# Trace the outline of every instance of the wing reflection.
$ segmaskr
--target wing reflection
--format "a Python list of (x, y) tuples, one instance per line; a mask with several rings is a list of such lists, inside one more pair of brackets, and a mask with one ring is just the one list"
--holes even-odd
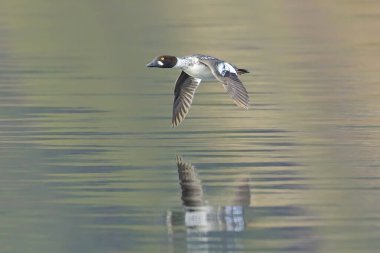
[(245, 177), (236, 181), (236, 186), (234, 190), (234, 194), (231, 200), (231, 205), (227, 206), (212, 206), (208, 204), (204, 197), (204, 192), (201, 181), (198, 176), (197, 169), (189, 162), (184, 161), (181, 156), (177, 156), (176, 162), (178, 169), (178, 174), (182, 191), (181, 198), (184, 209), (184, 212), (167, 211), (167, 226), (169, 234), (169, 239), (173, 245), (179, 243), (172, 238), (179, 238), (175, 235), (182, 232), (185, 225), (186, 229), (186, 241), (188, 252), (209, 252), (216, 249), (222, 250), (222, 252), (232, 252), (241, 251), (242, 247), (234, 236), (229, 233), (234, 232), (239, 232), (244, 231), (245, 227), (244, 212), (244, 207), (250, 205), (251, 194), (250, 193), (249, 179)]
[(176, 161), (178, 169), (178, 174), (182, 191), (181, 198), (184, 206), (190, 209), (195, 209), (198, 207), (204, 206), (203, 193), (202, 184), (201, 186), (201, 181), (198, 177), (197, 169), (190, 163), (184, 161), (181, 156), (177, 156), (177, 160)]

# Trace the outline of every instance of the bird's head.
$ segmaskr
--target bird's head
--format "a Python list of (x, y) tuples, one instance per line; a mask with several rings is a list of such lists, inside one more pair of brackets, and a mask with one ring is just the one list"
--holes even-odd
[(168, 55), (161, 55), (152, 60), (149, 64), (145, 65), (148, 67), (169, 68), (170, 68), (174, 67), (177, 63), (177, 57)]

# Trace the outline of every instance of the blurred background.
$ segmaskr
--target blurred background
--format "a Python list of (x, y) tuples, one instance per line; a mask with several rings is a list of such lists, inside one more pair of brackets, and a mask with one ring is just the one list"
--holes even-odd
[[(99, 252), (343, 252), (378, 252), (380, 245), (380, 60), (380, 2), (372, 0), (303, 1), (253, 0), (138, 1), (128, 0), (92, 1), (2, 0), (0, 4), (0, 252), (54, 252), (58, 253)], [(144, 66), (157, 55), (166, 54), (181, 56), (200, 52), (226, 60), (252, 73), (240, 77), (250, 94), (251, 108), (247, 112), (237, 108), (218, 82), (208, 83), (199, 88), (191, 110), (185, 121), (175, 129), (170, 128), (174, 83), (180, 71), (167, 69), (149, 69)]]

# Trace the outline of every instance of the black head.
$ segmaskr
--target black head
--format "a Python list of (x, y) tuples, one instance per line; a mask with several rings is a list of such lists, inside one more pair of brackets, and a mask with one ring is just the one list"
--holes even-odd
[(177, 62), (177, 58), (175, 56), (165, 55), (161, 55), (163, 56), (159, 56), (154, 59), (148, 64), (145, 66), (150, 67), (167, 68), (171, 68), (175, 66)]

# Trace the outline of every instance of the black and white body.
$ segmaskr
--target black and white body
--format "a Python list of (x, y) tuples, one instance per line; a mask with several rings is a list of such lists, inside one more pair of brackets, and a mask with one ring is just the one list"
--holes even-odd
[(202, 80), (217, 80), (223, 84), (224, 88), (238, 106), (244, 109), (248, 109), (249, 105), (249, 97), (247, 91), (238, 77), (239, 74), (250, 73), (244, 69), (240, 69), (229, 63), (207, 55), (196, 54), (190, 56), (178, 57), (167, 55), (159, 56), (152, 60), (146, 67), (171, 68), (177, 68), (182, 70), (182, 71), (176, 82), (174, 93), (174, 97), (172, 121), (172, 126), (175, 127), (183, 121), (189, 111), (195, 92)]

